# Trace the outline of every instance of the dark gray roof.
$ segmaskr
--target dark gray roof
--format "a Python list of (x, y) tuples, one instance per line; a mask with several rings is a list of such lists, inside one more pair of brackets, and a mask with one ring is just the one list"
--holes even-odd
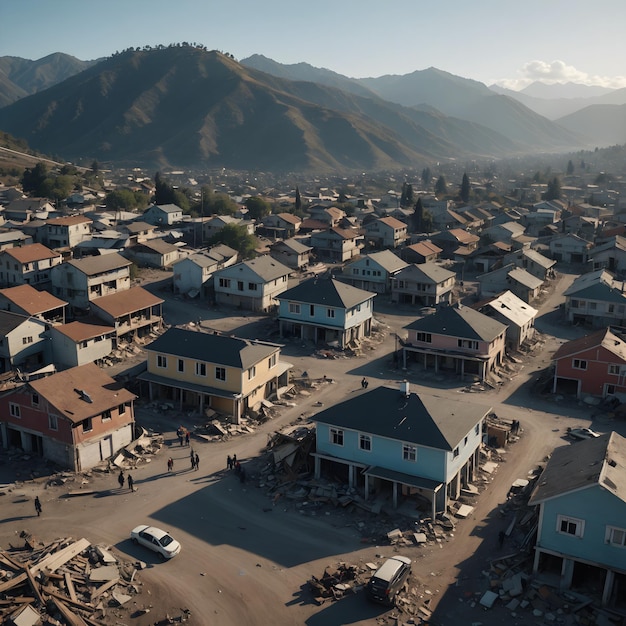
[(0, 334), (3, 338), (10, 332), (22, 324), (30, 319), (29, 317), (8, 311), (0, 310)]
[(277, 296), (277, 300), (286, 300), (297, 302), (349, 309), (375, 296), (375, 294), (329, 278), (319, 278), (315, 277), (307, 280)]
[(446, 306), (439, 308), (436, 312), (419, 319), (403, 328), (442, 335), (490, 342), (506, 330), (507, 326), (490, 317), (472, 309), (459, 304), (454, 306)]
[(428, 282), (434, 284), (440, 284), (451, 278), (456, 277), (455, 273), (433, 262), (428, 262), (421, 264), (413, 264), (408, 266), (403, 269), (396, 275), (396, 279), (400, 280), (404, 280), (424, 282)]
[(278, 350), (277, 346), (244, 339), (175, 328), (171, 328), (154, 341), (146, 346), (145, 350), (181, 357), (189, 358), (204, 362), (245, 369), (270, 356)]
[(564, 293), (564, 295), (588, 300), (615, 302), (622, 304), (626, 301), (626, 297), (620, 288), (623, 288), (623, 283), (614, 279), (613, 275), (605, 270), (602, 269), (579, 276)]
[(67, 261), (67, 263), (89, 276), (118, 269), (132, 265), (132, 262), (126, 259), (118, 253), (112, 253), (96, 256), (91, 256), (80, 259), (75, 259)]
[(383, 251), (368, 253), (367, 257), (382, 267), (386, 271), (391, 273), (398, 271), (407, 266), (407, 263), (400, 258), (390, 250), (381, 250)]
[(398, 389), (383, 386), (364, 392), (319, 413), (310, 418), (314, 421), (387, 438), (448, 451), (453, 450), (471, 430), (478, 423), (491, 411), (490, 407), (482, 406), (448, 399), (441, 396), (410, 393), (408, 397)]
[(543, 472), (528, 504), (535, 505), (558, 496), (577, 491), (593, 486), (600, 486), (626, 502), (626, 439), (614, 431), (596, 438), (581, 441), (555, 449)]

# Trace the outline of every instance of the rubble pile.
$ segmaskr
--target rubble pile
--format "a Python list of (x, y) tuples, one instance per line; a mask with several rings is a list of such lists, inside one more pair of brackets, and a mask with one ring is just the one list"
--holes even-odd
[(103, 625), (128, 618), (128, 610), (131, 606), (134, 614), (149, 613), (149, 608), (138, 609), (135, 602), (131, 602), (141, 591), (141, 584), (136, 579), (137, 571), (144, 565), (119, 561), (106, 546), (92, 546), (86, 538), (75, 540), (68, 538), (58, 539), (50, 543), (42, 543), (25, 530), (19, 535), (24, 541), (23, 547), (13, 547), (9, 550), (0, 550), (0, 617), (3, 623), (18, 624), (22, 626), (33, 626), (41, 624), (68, 624), (72, 626)]
[(151, 457), (157, 454), (164, 444), (164, 438), (162, 434), (158, 433), (150, 433), (143, 428), (142, 435), (123, 448), (110, 460), (110, 464), (120, 469), (135, 469), (139, 464), (151, 462)]
[(360, 569), (355, 566), (344, 563), (339, 563), (337, 567), (326, 567), (321, 578), (314, 577), (313, 575), (309, 581), (309, 585), (315, 600), (319, 604), (323, 604), (326, 599), (339, 599), (349, 592), (355, 592), (364, 586), (363, 576), (366, 572), (363, 568)]

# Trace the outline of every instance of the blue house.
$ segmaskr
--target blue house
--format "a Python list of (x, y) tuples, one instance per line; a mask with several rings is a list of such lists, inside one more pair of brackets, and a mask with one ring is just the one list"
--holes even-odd
[(345, 348), (349, 343), (370, 335), (373, 311), (373, 300), (376, 294), (365, 291), (331, 278), (320, 278), (316, 277), (302, 282), (297, 286), (278, 295), (280, 336), (293, 336), (318, 343), (336, 344), (341, 349)]
[(556, 449), (548, 462), (528, 503), (539, 507), (539, 519), (533, 572), (546, 576), (555, 575), (562, 589), (576, 588), (578, 582), (594, 580), (603, 588), (602, 605), (614, 605), (620, 600), (624, 609), (626, 582), (626, 439), (614, 432)]
[(439, 512), (446, 511), (449, 501), (457, 499), (463, 486), (471, 482), (477, 468), (484, 421), (491, 408), (431, 395), (411, 393), (408, 383), (403, 382), (400, 389), (383, 386), (356, 395), (345, 401), (315, 415), (312, 419), (316, 424), (315, 474), (318, 479), (326, 470), (332, 470), (333, 476), (345, 473), (347, 482), (353, 487), (363, 488), (366, 499), (373, 492), (391, 489), (394, 507), (398, 505), (399, 495), (408, 499), (428, 501), (432, 518)]

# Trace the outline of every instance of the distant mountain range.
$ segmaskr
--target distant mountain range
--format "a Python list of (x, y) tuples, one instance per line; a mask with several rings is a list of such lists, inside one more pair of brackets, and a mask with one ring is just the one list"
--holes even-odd
[[(237, 62), (229, 56), (189, 46), (172, 46), (158, 49), (128, 51), (98, 62), (84, 62), (59, 53), (36, 62), (10, 57), (0, 57), (0, 102), (12, 102), (0, 109), (0, 129), (27, 140), (33, 148), (77, 161), (92, 159), (124, 165), (221, 167), (273, 171), (379, 170), (422, 165), (425, 161), (480, 157), (495, 158), (515, 154), (576, 149), (603, 144), (594, 133), (593, 113), (583, 127), (576, 120), (557, 123), (539, 114), (519, 99), (538, 100), (527, 94), (497, 93), (483, 84), (431, 68), (402, 76), (355, 79), (302, 63), (287, 66), (258, 55)], [(615, 98), (615, 91), (592, 98)]]

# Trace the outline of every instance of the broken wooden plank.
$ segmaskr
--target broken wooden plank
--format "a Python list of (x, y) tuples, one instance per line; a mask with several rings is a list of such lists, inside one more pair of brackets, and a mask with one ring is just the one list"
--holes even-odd
[(93, 606), (89, 604), (86, 604), (78, 600), (74, 601), (67, 597), (63, 595), (61, 595), (55, 587), (47, 586), (43, 588), (44, 592), (52, 597), (60, 600), (67, 604), (71, 605), (75, 607), (91, 613), (95, 610)]
[(46, 573), (53, 572), (86, 549), (91, 545), (87, 539), (82, 538), (59, 551), (49, 555), (41, 561), (34, 565), (30, 569), (31, 573), (35, 575), (44, 569)]
[(78, 615), (73, 612), (69, 608), (63, 601), (56, 597), (52, 597), (52, 601), (63, 617), (67, 622), (69, 626), (87, 626), (86, 622)]
[(107, 582), (101, 586), (92, 593), (90, 597), (91, 601), (92, 601), (101, 595), (116, 584), (119, 583), (120, 578), (115, 578), (117, 579), (112, 579)]
[(45, 606), (45, 601), (40, 592), (38, 584), (29, 570), (30, 569), (26, 569), (25, 572), (27, 576), (32, 590), (37, 600), (41, 606)]
[(69, 572), (65, 572), (64, 575), (65, 584), (70, 597), (73, 601), (77, 601), (76, 593), (75, 590), (71, 575)]
[(26, 572), (22, 572), (22, 573), (14, 577), (3, 583), (0, 583), (0, 593), (6, 592), (6, 591), (18, 586), (28, 579)]

